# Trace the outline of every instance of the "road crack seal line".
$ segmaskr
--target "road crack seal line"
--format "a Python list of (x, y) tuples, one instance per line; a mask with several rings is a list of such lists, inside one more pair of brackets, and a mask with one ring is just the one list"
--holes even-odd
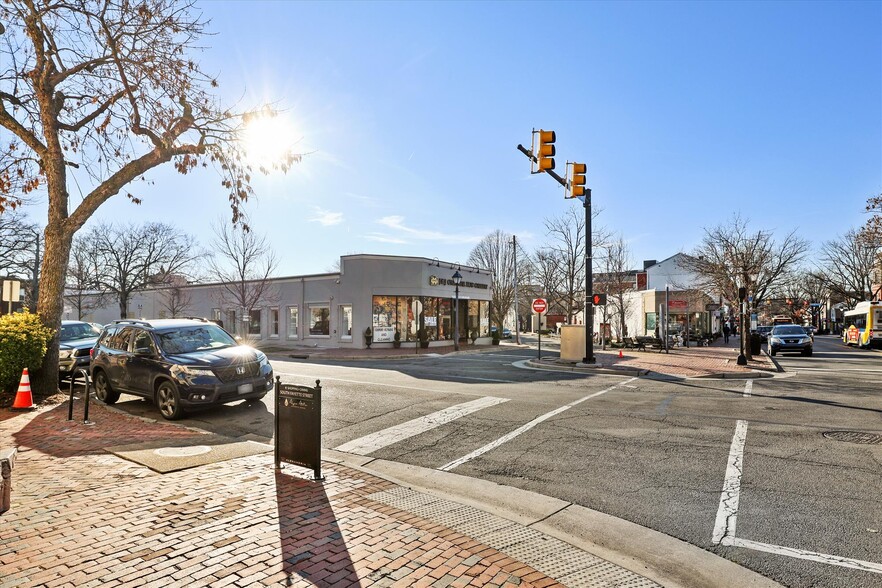
[(746, 437), (748, 422), (743, 420), (738, 420), (730, 449), (725, 478), (715, 524), (712, 536), (712, 544), (718, 545), (725, 539), (729, 541), (734, 540), (735, 534), (740, 493), (740, 484), (743, 471), (743, 454)]

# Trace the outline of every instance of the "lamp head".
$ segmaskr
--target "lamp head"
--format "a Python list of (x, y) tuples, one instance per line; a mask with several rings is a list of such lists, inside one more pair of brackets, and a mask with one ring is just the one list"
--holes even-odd
[(453, 274), (452, 278), (455, 284), (455, 285), (459, 285), (462, 279), (462, 275), (457, 271)]

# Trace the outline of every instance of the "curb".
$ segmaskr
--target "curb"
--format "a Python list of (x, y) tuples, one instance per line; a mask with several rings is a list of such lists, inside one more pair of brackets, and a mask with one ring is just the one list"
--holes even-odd
[(597, 364), (593, 366), (581, 363), (573, 364), (568, 363), (564, 364), (556, 363), (552, 366), (540, 363), (542, 360), (535, 359), (523, 360), (515, 363), (518, 367), (529, 368), (546, 371), (554, 371), (576, 373), (583, 373), (587, 374), (592, 373), (627, 376), (643, 376), (652, 372), (646, 369), (625, 367), (616, 368), (612, 367), (605, 367), (601, 364)]
[[(410, 354), (378, 355), (364, 356), (360, 357), (354, 356), (340, 356), (336, 357), (317, 354), (312, 358), (309, 351), (301, 353), (277, 352), (271, 352), (266, 354), (270, 360), (287, 361), (291, 359), (314, 360), (345, 361), (399, 360), (410, 360), (426, 358), (434, 358), (487, 353), (499, 350), (500, 346), (493, 346), (486, 349), (476, 349), (457, 351), (442, 354), (434, 352), (429, 348), (419, 353)], [(506, 345), (502, 347), (513, 347), (518, 349), (530, 347), (523, 345)]]
[(467, 505), (536, 530), (649, 579), (667, 588), (714, 588), (720, 586), (720, 578), (727, 578), (727, 585), (749, 587), (781, 587), (778, 583), (709, 551), (654, 530), (563, 500), (477, 478), (407, 464), (323, 449), (321, 459), (373, 475), (412, 490)]

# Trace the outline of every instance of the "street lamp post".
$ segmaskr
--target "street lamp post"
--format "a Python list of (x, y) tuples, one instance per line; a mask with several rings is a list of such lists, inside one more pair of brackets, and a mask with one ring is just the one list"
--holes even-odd
[(459, 285), (462, 279), (462, 275), (457, 270), (452, 277), (455, 285), (455, 295), (454, 318), (454, 347), (455, 351), (459, 351), (459, 321), (458, 317), (459, 311)]

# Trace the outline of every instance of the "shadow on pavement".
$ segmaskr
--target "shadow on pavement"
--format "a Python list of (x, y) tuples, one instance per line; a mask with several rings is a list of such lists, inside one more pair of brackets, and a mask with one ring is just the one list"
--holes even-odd
[(275, 475), (279, 531), (284, 571), (287, 577), (284, 585), (289, 586), (303, 584), (298, 579), (305, 580), (320, 588), (327, 588), (360, 584), (324, 485), (320, 482), (307, 480), (276, 470)]

